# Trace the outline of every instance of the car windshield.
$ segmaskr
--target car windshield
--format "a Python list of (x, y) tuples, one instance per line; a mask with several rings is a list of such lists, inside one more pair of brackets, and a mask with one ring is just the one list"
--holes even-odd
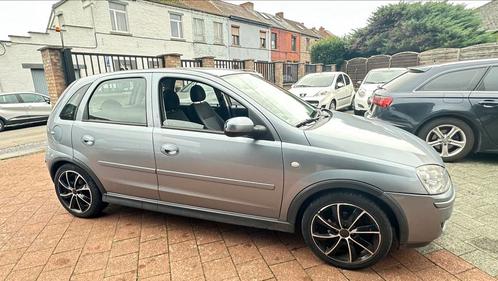
[(291, 125), (295, 126), (305, 120), (311, 118), (315, 111), (314, 108), (303, 101), (297, 98), (293, 95), (267, 82), (261, 78), (255, 75), (247, 73), (241, 74), (233, 74), (222, 77), (223, 79), (237, 88), (253, 99), (257, 103), (264, 108), (269, 111), (282, 120)]
[(327, 87), (331, 86), (334, 80), (335, 76), (335, 74), (325, 73), (321, 73), (319, 74), (309, 74), (300, 79), (295, 85), (295, 87)]
[(373, 71), (369, 72), (365, 79), (364, 83), (367, 84), (383, 84), (388, 82), (406, 72), (406, 69), (385, 69), (387, 70), (383, 70)]

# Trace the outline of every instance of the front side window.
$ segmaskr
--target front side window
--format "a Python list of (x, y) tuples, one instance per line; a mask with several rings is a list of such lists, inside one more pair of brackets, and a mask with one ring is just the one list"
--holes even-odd
[(260, 48), (266, 48), (266, 32), (264, 31), (260, 31)]
[(213, 23), (214, 35), (214, 43), (217, 44), (223, 44), (223, 24), (219, 22), (215, 22)]
[(237, 46), (241, 45), (240, 44), (240, 27), (236, 26), (232, 26), (231, 28), (232, 38), (232, 45)]
[(292, 34), (291, 41), (291, 47), (292, 51), (296, 51), (297, 49), (297, 37), (293, 35)]
[(486, 75), (477, 89), (479, 91), (492, 91), (497, 92), (498, 90), (498, 67), (494, 67), (490, 69), (490, 70)]
[(145, 101), (146, 89), (146, 80), (143, 78), (127, 78), (125, 79), (118, 79), (106, 81), (100, 84), (93, 93), (88, 103), (87, 114), (87, 120), (136, 125), (146, 125), (146, 105)]
[(205, 38), (204, 21), (203, 19), (195, 18), (194, 19), (194, 41), (201, 42), (205, 42)]
[(277, 49), (277, 34), (275, 33), (271, 33), (271, 48), (273, 49)]
[(117, 3), (113, 2), (109, 2), (109, 8), (111, 20), (112, 30), (122, 32), (128, 32), (128, 20), (127, 16), (126, 5), (124, 4)]
[(247, 73), (241, 74), (224, 75), (223, 79), (247, 95), (258, 104), (273, 114), (280, 119), (289, 124), (294, 126), (313, 115), (314, 111), (314, 108), (293, 95), (267, 82), (261, 78), (253, 74)]
[(469, 91), (473, 89), (485, 70), (484, 68), (475, 68), (473, 69), (469, 69), (451, 72), (449, 73), (443, 74), (428, 82), (428, 83), (421, 87), (420, 91)]
[(182, 15), (176, 14), (170, 14), (170, 23), (171, 33), (171, 37), (176, 38), (183, 38), (183, 32)]
[(0, 104), (13, 104), (18, 103), (18, 100), (16, 96), (14, 95), (0, 95)]
[(88, 89), (90, 87), (91, 83), (88, 84), (83, 86), (74, 93), (63, 108), (59, 116), (61, 120), (75, 120), (78, 108), (81, 101), (84, 95)]
[(22, 93), (20, 94), (19, 94), (21, 98), (24, 103), (39, 103), (46, 102), (45, 98), (43, 96), (34, 94)]

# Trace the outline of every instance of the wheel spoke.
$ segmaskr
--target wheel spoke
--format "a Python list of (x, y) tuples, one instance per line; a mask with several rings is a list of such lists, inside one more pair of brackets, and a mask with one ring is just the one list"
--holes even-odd
[(352, 238), (350, 238), (351, 241), (358, 245), (365, 250), (371, 255), (375, 254), (374, 253), (366, 247)]
[(443, 139), (444, 137), (444, 135), (441, 131), (439, 127), (437, 127), (433, 129), (433, 132), (437, 135), (439, 139)]
[(69, 179), (69, 173), (67, 172), (65, 172), (66, 181), (68, 185), (68, 187), (72, 188), (71, 187), (71, 185)]
[(350, 244), (349, 239), (346, 239), (347, 247), (348, 247), (349, 259), (350, 264), (353, 260), (352, 255), (352, 248)]
[(73, 199), (74, 199), (74, 195), (72, 195), (72, 196), (69, 203), (68, 207), (71, 209), (72, 209)]
[(76, 195), (75, 198), (75, 200), (79, 210), (82, 211), (84, 210), (82, 209), (78, 199), (80, 197)]
[(326, 234), (318, 234), (312, 233), (312, 236), (316, 238), (323, 239), (330, 239), (339, 237), (339, 235), (330, 234), (324, 235)]
[(429, 145), (434, 147), (435, 146), (441, 145), (442, 143), (443, 142), (439, 139), (426, 143)]
[(341, 220), (340, 211), (340, 204), (337, 204), (336, 207), (336, 211), (337, 221), (339, 225), (340, 230), (341, 229), (343, 228)]
[[(362, 211), (355, 219), (351, 224), (348, 229), (348, 231), (352, 228), (361, 217), (365, 214), (367, 213), (364, 211)], [(355, 211), (357, 210), (359, 209), (355, 209)]]
[(68, 190), (71, 190), (70, 187), (65, 185), (59, 177), (58, 183), (59, 182), (62, 187)]
[(89, 186), (88, 188), (87, 184), (83, 185), (81, 188), (77, 189), (78, 192), (83, 191), (90, 191)]
[(72, 193), (63, 193), (65, 194), (61, 193), (60, 192), (60, 196), (63, 197), (67, 197), (72, 196)]
[(332, 229), (337, 232), (339, 231), (339, 229), (333, 226), (322, 217), (318, 214), (315, 216), (326, 226), (331, 229)]
[(334, 245), (332, 248), (325, 252), (325, 256), (326, 254), (327, 256), (331, 254), (335, 249), (336, 251), (336, 249), (339, 244), (343, 239), (341, 237)]
[(452, 138), (455, 134), (460, 132), (460, 129), (454, 126), (450, 128), (450, 130), (446, 135), (448, 138)]
[(448, 144), (444, 144), (443, 142), (441, 150), (441, 155), (444, 157), (448, 157), (449, 153), (448, 148)]
[(373, 234), (380, 235), (380, 232), (378, 231), (357, 231), (356, 229), (354, 230), (353, 230), (349, 233), (354, 234)]
[(459, 147), (459, 148), (464, 147), (466, 142), (464, 141), (459, 141), (451, 139), (449, 140), (449, 144), (450, 144), (454, 146)]
[(85, 200), (84, 196), (85, 197), (83, 194), (78, 194), (77, 197), (82, 200), (82, 201), (88, 205), (90, 205), (90, 202)]
[(73, 187), (76, 188), (77, 188), (77, 183), (79, 178), (80, 178), (82, 177), (78, 174), (75, 180), (74, 179)]

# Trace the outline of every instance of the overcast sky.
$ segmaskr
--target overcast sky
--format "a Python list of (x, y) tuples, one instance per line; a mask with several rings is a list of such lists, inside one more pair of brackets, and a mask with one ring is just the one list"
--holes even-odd
[[(323, 26), (337, 35), (344, 35), (350, 32), (354, 29), (365, 26), (368, 18), (372, 12), (380, 6), (392, 3), (396, 3), (399, 1), (276, 1), (252, 0), (255, 4), (255, 9), (269, 13), (284, 12), (285, 17), (299, 22), (303, 22), (308, 27), (318, 26)], [(0, 39), (8, 39), (8, 35), (25, 35), (27, 31), (45, 31), (52, 4), (56, 2), (47, 0), (35, 1), (10, 1), (0, 0)], [(480, 6), (490, 1), (475, 1), (449, 1), (455, 3), (461, 3), (466, 5), (471, 8)], [(238, 4), (246, 1), (235, 1), (228, 1)]]

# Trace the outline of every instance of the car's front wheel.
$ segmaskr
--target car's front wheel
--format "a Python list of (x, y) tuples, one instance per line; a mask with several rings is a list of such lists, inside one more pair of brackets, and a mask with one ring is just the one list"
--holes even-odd
[(307, 208), (302, 216), (301, 228), (304, 239), (306, 243), (319, 258), (335, 266), (346, 269), (361, 269), (374, 264), (387, 255), (393, 242), (393, 229), (385, 213), (371, 200), (361, 194), (351, 193), (331, 193), (314, 200)]
[(336, 101), (334, 100), (332, 100), (329, 105), (329, 110), (331, 110), (335, 111), (337, 108)]
[(74, 216), (86, 218), (89, 217), (94, 217), (100, 214), (102, 210), (106, 207), (106, 203), (103, 202), (101, 193), (92, 179), (84, 170), (79, 167), (72, 164), (63, 164), (57, 171), (54, 179), (56, 192), (58, 198), (63, 207)]
[(448, 162), (460, 160), (466, 156), (472, 151), (474, 144), (474, 134), (472, 128), (465, 122), (461, 120), (453, 118), (441, 118), (432, 121), (423, 126), (420, 130), (418, 136), (424, 140), (438, 152), (444, 161)]
[(0, 132), (4, 130), (5, 128), (5, 123), (0, 117)]

